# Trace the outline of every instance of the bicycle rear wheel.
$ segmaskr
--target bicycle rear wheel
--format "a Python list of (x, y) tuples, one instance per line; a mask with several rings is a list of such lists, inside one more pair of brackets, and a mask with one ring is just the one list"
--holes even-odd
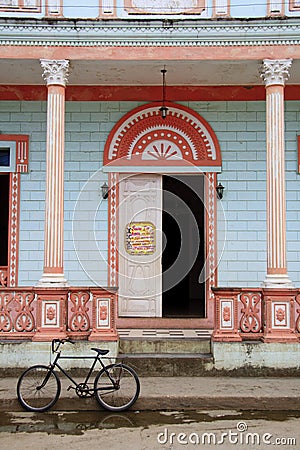
[(42, 412), (46, 411), (49, 409), (55, 404), (59, 397), (61, 390), (61, 384), (57, 374), (49, 369), (49, 367), (41, 365), (36, 365), (26, 370), (21, 376), (18, 381), (17, 388), (17, 395), (20, 403), (27, 411)]
[(99, 372), (95, 380), (94, 386), (95, 392), (95, 397), (101, 406), (110, 411), (114, 411), (118, 412), (123, 411), (131, 407), (138, 398), (140, 390), (140, 383), (137, 375), (133, 369), (121, 363), (119, 364), (112, 364), (107, 366)]

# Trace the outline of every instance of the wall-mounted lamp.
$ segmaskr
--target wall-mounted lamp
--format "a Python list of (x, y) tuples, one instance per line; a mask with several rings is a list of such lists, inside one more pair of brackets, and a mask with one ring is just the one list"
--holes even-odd
[(165, 76), (167, 71), (164, 65), (164, 69), (161, 70), (162, 76), (162, 105), (159, 109), (161, 116), (164, 120), (167, 116), (167, 113), (168, 109), (165, 105), (166, 95), (166, 85)]
[(107, 199), (108, 197), (109, 188), (106, 182), (104, 182), (104, 183), (101, 187), (102, 197), (103, 199)]
[(217, 186), (216, 187), (217, 198), (220, 200), (223, 198), (223, 194), (224, 190), (225, 189), (223, 185), (219, 182)]

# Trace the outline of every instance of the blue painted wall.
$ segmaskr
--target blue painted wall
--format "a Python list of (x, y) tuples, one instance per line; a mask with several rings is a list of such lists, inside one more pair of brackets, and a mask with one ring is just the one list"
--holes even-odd
[[(224, 199), (218, 203), (220, 221), (219, 230), (219, 249), (220, 253), (219, 282), (220, 286), (259, 286), (264, 279), (266, 271), (266, 159), (265, 126), (265, 102), (190, 102), (186, 104), (204, 117), (216, 132), (222, 150), (223, 170), (217, 179), (225, 185)], [(97, 249), (93, 248), (89, 257), (94, 261), (99, 282), (107, 283), (107, 202), (101, 201), (100, 185), (108, 178), (101, 170), (105, 142), (112, 127), (125, 113), (137, 106), (137, 102), (66, 102), (65, 190), (65, 273), (70, 283), (78, 285), (92, 284), (89, 274), (80, 263), (80, 250), (87, 248), (88, 242), (94, 239)], [(0, 105), (0, 128), (2, 133), (30, 134), (30, 155), (29, 174), (21, 174), (21, 204), (19, 280), (21, 285), (33, 285), (40, 279), (43, 269), (43, 261), (46, 123), (46, 102), (10, 102), (2, 101)], [(300, 176), (297, 172), (297, 135), (300, 130), (300, 101), (288, 101), (286, 105), (286, 175), (287, 197), (287, 254), (289, 274), (295, 284), (300, 286), (299, 262), (300, 258), (300, 212), (299, 208), (300, 192)], [(94, 209), (87, 220), (86, 230), (80, 242), (74, 242), (73, 227), (73, 214), (79, 194), (86, 190), (90, 204), (86, 203), (86, 209)], [(223, 208), (227, 231), (225, 244), (223, 249), (222, 212)], [(96, 182), (86, 186), (87, 181), (99, 170)]]

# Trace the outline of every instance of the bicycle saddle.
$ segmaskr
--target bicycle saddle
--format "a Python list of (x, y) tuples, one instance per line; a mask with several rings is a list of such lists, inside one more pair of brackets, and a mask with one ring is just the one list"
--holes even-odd
[(108, 352), (109, 354), (109, 350), (106, 349), (106, 350), (101, 349), (97, 348), (91, 348), (91, 350), (96, 351), (98, 354), (103, 356), (107, 354)]

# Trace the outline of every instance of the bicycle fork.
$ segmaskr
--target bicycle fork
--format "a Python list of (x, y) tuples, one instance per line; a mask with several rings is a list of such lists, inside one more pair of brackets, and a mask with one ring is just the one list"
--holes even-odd
[(44, 388), (48, 382), (50, 377), (52, 373), (54, 368), (54, 364), (51, 364), (49, 367), (49, 369), (41, 385), (37, 386), (36, 389), (38, 391)]

